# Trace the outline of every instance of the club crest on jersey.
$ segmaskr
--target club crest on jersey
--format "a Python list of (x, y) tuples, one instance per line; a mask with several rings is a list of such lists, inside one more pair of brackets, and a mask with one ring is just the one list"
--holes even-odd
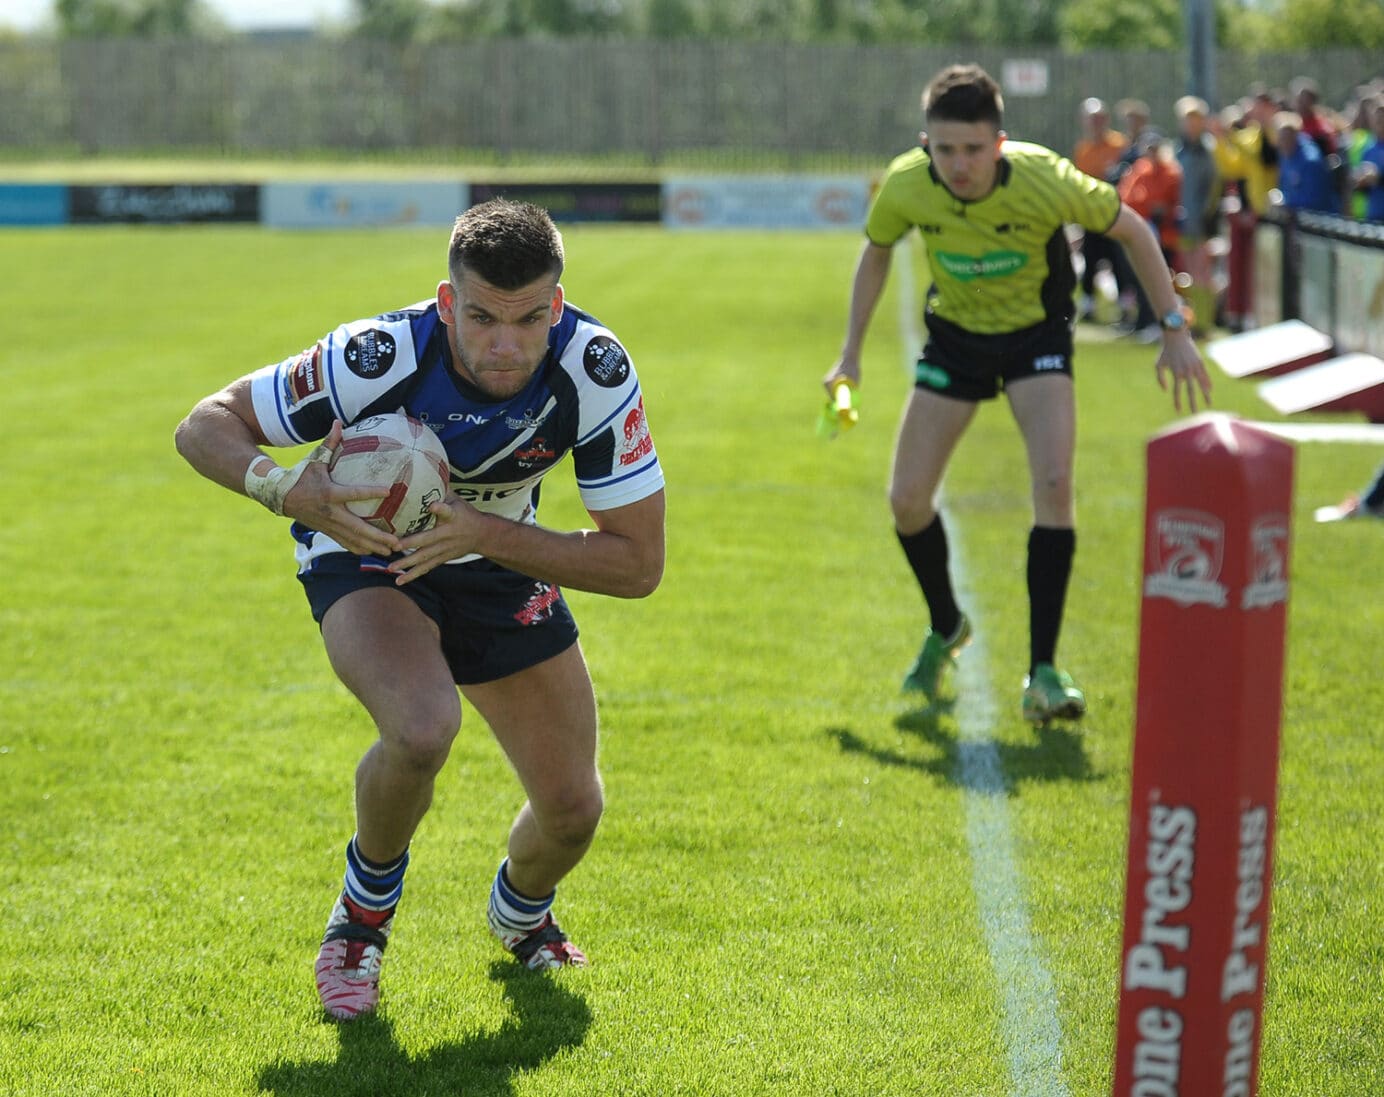
[(623, 437), (618, 456), (618, 464), (622, 466), (633, 464), (652, 452), (652, 442), (644, 409), (641, 399), (637, 407), (627, 414), (623, 427)]
[(587, 374), (595, 383), (603, 387), (614, 388), (623, 384), (629, 375), (629, 364), (623, 348), (613, 339), (607, 336), (597, 335), (587, 344), (583, 356), (583, 364)]
[(368, 379), (386, 373), (394, 362), (397, 351), (396, 341), (390, 333), (371, 328), (351, 336), (344, 349), (343, 356), (350, 371), (359, 377)]
[(517, 450), (514, 455), (517, 463), (521, 468), (529, 468), (541, 463), (554, 461), (557, 455), (555, 450), (541, 437), (534, 437), (530, 446), (524, 449)]
[(320, 362), (320, 345), (315, 345), (298, 356), (283, 377), (283, 386), (285, 402), (290, 409), (323, 390)]

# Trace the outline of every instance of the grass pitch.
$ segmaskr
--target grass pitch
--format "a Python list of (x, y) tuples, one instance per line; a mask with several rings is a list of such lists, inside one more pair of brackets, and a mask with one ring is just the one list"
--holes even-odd
[[(860, 427), (829, 444), (813, 436), (823, 374), (841, 341), (855, 235), (667, 234), (653, 229), (569, 228), (568, 296), (616, 329), (633, 353), (669, 486), (669, 562), (660, 592), (634, 604), (572, 593), (600, 702), (609, 810), (592, 853), (560, 891), (559, 913), (593, 964), (549, 979), (516, 970), (483, 931), (484, 900), (520, 792), (486, 729), (470, 710), (416, 844), (378, 1017), (343, 1028), (322, 1019), (310, 970), (351, 832), (351, 771), (372, 736), (359, 708), (332, 677), (295, 579), (285, 523), (200, 479), (173, 454), (171, 430), (196, 399), (235, 375), (298, 350), (338, 323), (429, 296), (443, 267), (445, 239), (436, 231), (287, 234), (249, 228), (0, 230), (5, 306), (0, 621), (7, 655), (0, 683), (0, 826), (6, 921), (0, 960), (0, 1093), (19, 1095), (717, 1095), (1014, 1095), (1001, 994), (973, 893), (955, 717), (922, 715), (896, 689), (922, 635), (922, 605), (891, 534), (883, 485), (905, 380), (891, 288), (870, 336)], [(1090, 694), (1084, 729), (1031, 730), (1017, 714), (1027, 636), (1022, 554), (1029, 523), (1026, 471), (1017, 434), (1002, 404), (983, 409), (955, 459), (946, 489), (970, 587), (964, 599), (985, 639), (1009, 821), (1034, 945), (1052, 973), (1061, 1036), (1058, 1093), (1092, 1097), (1109, 1093), (1117, 989), (1141, 545), (1145, 438), (1175, 417), (1144, 349), (1104, 341), (1080, 348), (1079, 549), (1060, 654)], [(1384, 526), (1311, 523), (1311, 508), (1363, 483), (1381, 455), (1365, 446), (1299, 447), (1288, 669), (1261, 1092), (1279, 1097), (1350, 1097), (1383, 1091), (1380, 817)], [(543, 521), (564, 527), (584, 522), (568, 470), (544, 490)], [(1262, 418), (1251, 387), (1218, 378), (1217, 407)]]

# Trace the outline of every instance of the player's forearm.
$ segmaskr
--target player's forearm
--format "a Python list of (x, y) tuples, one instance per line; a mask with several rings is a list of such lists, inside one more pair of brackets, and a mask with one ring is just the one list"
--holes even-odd
[(617, 597), (640, 598), (652, 593), (662, 579), (663, 553), (661, 539), (657, 544), (616, 533), (595, 530), (561, 531), (520, 523), (492, 515), (479, 515), (472, 550), (503, 566), (563, 587)]
[(846, 358), (858, 358), (872, 317), (888, 275), (892, 255), (891, 250), (867, 243), (863, 249), (854, 274), (849, 309), (846, 339), (842, 349), (842, 356)]
[(1156, 315), (1161, 316), (1179, 307), (1179, 300), (1172, 286), (1171, 274), (1152, 228), (1136, 213), (1125, 206), (1110, 235), (1121, 243), (1127, 253), (1130, 263)]
[(221, 393), (200, 401), (179, 425), (175, 433), (175, 443), (178, 453), (200, 474), (231, 490), (245, 494), (245, 471), (253, 460), (263, 456), (251, 427), (229, 407)]

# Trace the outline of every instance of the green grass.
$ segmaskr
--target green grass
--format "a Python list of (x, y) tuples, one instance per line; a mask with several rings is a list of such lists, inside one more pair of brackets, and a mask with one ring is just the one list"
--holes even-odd
[[(891, 534), (884, 485), (905, 380), (891, 288), (869, 341), (861, 426), (830, 444), (813, 437), (822, 376), (840, 343), (855, 235), (666, 234), (657, 230), (568, 229), (568, 296), (620, 332), (638, 366), (669, 487), (669, 561), (663, 587), (640, 603), (571, 594), (600, 701), (608, 811), (593, 852), (561, 888), (561, 917), (594, 964), (552, 979), (514, 971), (482, 929), (482, 904), (520, 793), (489, 733), (470, 710), (415, 847), (378, 1018), (342, 1028), (322, 1020), (310, 971), (351, 828), (351, 771), (372, 737), (364, 716), (331, 674), (294, 577), (284, 523), (194, 475), (172, 452), (171, 430), (195, 400), (233, 376), (296, 351), (338, 323), (428, 296), (443, 264), (437, 231), (317, 233), (183, 227), (0, 232), (7, 338), (0, 354), (4, 675), (0, 675), (0, 845), (7, 924), (0, 964), (0, 1093), (19, 1095), (674, 1095), (1011, 1095), (1002, 1002), (972, 889), (956, 719), (921, 715), (896, 690), (921, 635), (921, 602)], [(1092, 700), (1084, 731), (1028, 729), (1017, 714), (1027, 630), (1021, 555), (1029, 521), (1023, 452), (1003, 404), (984, 407), (958, 453), (946, 489), (999, 714), (993, 730), (1035, 942), (1054, 977), (1065, 1083), (1074, 1097), (1109, 1093), (1118, 974), (1137, 630), (1145, 439), (1175, 418), (1144, 349), (1102, 341), (1080, 350), (1079, 552), (1061, 650)], [(1380, 922), (1382, 741), (1380, 527), (1312, 524), (1311, 508), (1365, 482), (1380, 455), (1366, 446), (1300, 446), (1276, 874), (1260, 1092), (1275, 1097), (1350, 1097), (1384, 1090)], [(544, 522), (569, 527), (585, 520), (565, 467), (544, 494)], [(1251, 386), (1218, 379), (1219, 408), (1264, 418)]]

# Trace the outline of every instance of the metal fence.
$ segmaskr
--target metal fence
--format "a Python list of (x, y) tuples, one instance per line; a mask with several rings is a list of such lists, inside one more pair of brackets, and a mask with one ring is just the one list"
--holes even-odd
[[(512, 158), (623, 160), (650, 165), (701, 163), (716, 167), (856, 165), (889, 156), (913, 144), (920, 125), (919, 92), (935, 70), (958, 60), (976, 60), (999, 78), (1007, 61), (1030, 60), (1046, 66), (1047, 89), (1039, 94), (1007, 93), (1006, 127), (1013, 136), (1068, 150), (1077, 136), (1076, 107), (1085, 96), (1137, 97), (1150, 103), (1156, 124), (1171, 126), (1171, 104), (1189, 86), (1181, 54), (1098, 52), (1074, 56), (1051, 50), (584, 40), (495, 40), (461, 44), (398, 47), (349, 39), (55, 41), (30, 38), (0, 43), (0, 149), (11, 157), (26, 150), (71, 150), (83, 155), (191, 151), (234, 157), (329, 152), (351, 155), (398, 154), (445, 163), (467, 153)], [(1314, 76), (1328, 105), (1342, 106), (1355, 85), (1381, 73), (1381, 60), (1366, 50), (1259, 56), (1220, 53), (1215, 83), (1222, 100), (1240, 97), (1254, 80), (1282, 87), (1298, 75)]]

